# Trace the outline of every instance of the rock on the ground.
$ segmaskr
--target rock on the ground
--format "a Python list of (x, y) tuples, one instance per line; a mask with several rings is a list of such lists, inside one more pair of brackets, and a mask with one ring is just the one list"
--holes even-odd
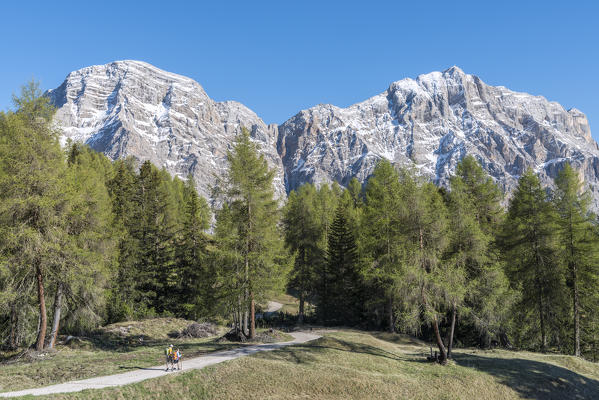
[(218, 328), (214, 324), (207, 322), (203, 322), (201, 323), (193, 323), (188, 326), (179, 332), (178, 331), (177, 338), (201, 338), (213, 336), (218, 334)]

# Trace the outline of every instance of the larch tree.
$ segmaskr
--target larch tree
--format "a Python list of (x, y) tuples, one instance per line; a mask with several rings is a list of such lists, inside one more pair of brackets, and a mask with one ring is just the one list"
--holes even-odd
[(404, 324), (404, 329), (419, 331), (422, 322), (432, 326), (436, 343), (439, 350), (438, 362), (445, 364), (447, 360), (447, 350), (441, 335), (440, 324), (448, 305), (448, 300), (456, 289), (455, 285), (461, 281), (455, 270), (442, 262), (442, 255), (447, 245), (447, 211), (439, 190), (431, 183), (423, 183), (409, 171), (403, 170), (400, 175), (402, 207), (398, 210), (400, 214), (404, 245), (402, 265), (404, 277), (402, 281), (400, 301), (402, 306), (401, 319)]
[(502, 238), (508, 273), (513, 283), (521, 292), (521, 298), (519, 308), (526, 312), (536, 310), (538, 326), (536, 338), (540, 333), (540, 347), (543, 352), (547, 349), (549, 342), (548, 338), (556, 310), (563, 292), (564, 277), (559, 267), (558, 258), (557, 228), (555, 223), (556, 217), (553, 206), (549, 201), (546, 191), (542, 187), (538, 177), (529, 169), (520, 177), (517, 188), (510, 202), (508, 214), (504, 224)]
[(245, 278), (244, 280), (243, 267), (242, 242), (229, 205), (225, 202), (215, 213), (215, 219), (214, 240), (216, 244), (213, 254), (212, 262), (217, 265), (215, 269), (215, 283), (213, 290), (218, 303), (224, 314), (231, 316), (236, 337), (241, 337), (244, 329), (243, 322), (244, 305), (243, 304)]
[(581, 298), (581, 293), (588, 293), (588, 289), (582, 287), (596, 287), (597, 281), (597, 236), (593, 234), (592, 217), (589, 212), (590, 196), (584, 189), (578, 173), (567, 162), (555, 180), (556, 187), (552, 197), (558, 216), (556, 220), (559, 234), (560, 252), (561, 259), (566, 269), (567, 276), (566, 281), (569, 288), (572, 304), (572, 314), (574, 345), (574, 356), (581, 356), (581, 324), (580, 320), (581, 304), (587, 299)]
[(244, 331), (252, 339), (255, 335), (255, 305), (257, 298), (264, 295), (277, 279), (282, 278), (275, 272), (282, 266), (276, 261), (282, 247), (281, 234), (278, 227), (279, 219), (278, 203), (274, 198), (273, 181), (274, 171), (269, 168), (264, 156), (258, 153), (256, 146), (252, 141), (246, 128), (236, 137), (232, 151), (228, 152), (227, 158), (229, 163), (226, 180), (225, 200), (232, 216), (233, 225), (241, 242), (237, 250), (240, 251), (243, 262), (243, 298), (241, 303), (244, 308), (242, 326)]
[(376, 287), (382, 290), (386, 299), (386, 308), (388, 328), (391, 332), (395, 332), (395, 300), (397, 284), (402, 278), (401, 262), (403, 241), (401, 233), (401, 223), (399, 209), (401, 205), (401, 191), (398, 172), (388, 160), (381, 160), (376, 166), (372, 175), (369, 179), (365, 190), (364, 235), (363, 244), (366, 249), (367, 265), (364, 272), (368, 280)]
[(317, 272), (320, 265), (324, 260), (324, 250), (321, 246), (323, 233), (322, 222), (317, 213), (317, 191), (313, 184), (304, 184), (297, 191), (293, 191), (289, 194), (283, 214), (283, 222), (285, 234), (285, 243), (290, 252), (294, 257), (294, 262), (289, 282), (288, 287), (296, 292), (299, 298), (299, 306), (298, 323), (302, 325), (305, 315), (305, 303), (314, 293), (314, 287), (317, 282)]
[(61, 233), (58, 240), (51, 278), (54, 284), (53, 323), (48, 347), (54, 347), (61, 323), (62, 312), (65, 298), (70, 302), (70, 315), (66, 316), (73, 329), (83, 330), (95, 327), (103, 318), (99, 311), (105, 307), (102, 294), (110, 275), (114, 257), (111, 223), (112, 213), (111, 204), (105, 183), (106, 175), (111, 165), (105, 156), (79, 144), (71, 144), (67, 160), (68, 167), (63, 188), (68, 200), (63, 216)]
[(466, 156), (457, 166), (455, 176), (450, 179), (451, 189), (447, 196), (448, 201), (450, 229), (448, 233), (449, 243), (446, 253), (446, 260), (461, 272), (465, 282), (460, 286), (463, 290), (452, 302), (452, 312), (448, 351), (448, 357), (451, 353), (457, 310), (463, 304), (464, 317), (481, 333), (481, 345), (489, 346), (493, 336), (497, 336), (506, 345), (509, 341), (505, 335), (509, 306), (513, 298), (495, 247), (494, 234), (498, 230), (502, 215), (501, 201), (503, 197), (501, 192), (473, 156)]
[(58, 240), (62, 233), (62, 220), (67, 201), (63, 188), (64, 176), (66, 172), (66, 163), (58, 140), (59, 132), (53, 128), (52, 121), (54, 110), (47, 98), (43, 96), (36, 83), (32, 82), (22, 88), (21, 95), (13, 98), (14, 110), (0, 116), (0, 223), (3, 227), (2, 252), (7, 262), (17, 269), (25, 269), (25, 276), (32, 278), (36, 283), (39, 320), (36, 343), (36, 350), (44, 349), (47, 326), (46, 297), (46, 281), (51, 268), (56, 262), (56, 251), (59, 247)]

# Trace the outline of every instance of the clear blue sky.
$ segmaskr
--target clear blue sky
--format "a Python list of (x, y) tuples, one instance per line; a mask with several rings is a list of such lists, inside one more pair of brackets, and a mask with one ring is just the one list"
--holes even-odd
[(458, 65), (467, 73), (476, 74), (488, 83), (544, 96), (569, 108), (576, 107), (588, 115), (595, 138), (599, 137), (599, 1), (423, 1), (286, 1), (232, 1), (186, 2), (174, 1), (21, 1), (3, 2), (1, 14), (0, 110), (10, 106), (11, 95), (33, 76), (45, 89), (57, 87), (71, 70), (121, 59), (143, 60), (166, 70), (189, 76), (198, 81), (215, 100), (237, 100), (251, 108), (268, 123), (280, 123), (300, 110), (323, 102), (345, 107), (384, 91), (392, 81)]

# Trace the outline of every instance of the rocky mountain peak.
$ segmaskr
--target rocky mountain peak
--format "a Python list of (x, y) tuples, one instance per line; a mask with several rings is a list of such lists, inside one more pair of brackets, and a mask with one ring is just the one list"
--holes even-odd
[(113, 159), (132, 156), (140, 161), (149, 160), (159, 167), (164, 167), (172, 174), (184, 178), (192, 174), (202, 195), (209, 197), (211, 187), (226, 168), (226, 153), (242, 127), (246, 127), (272, 167), (281, 172), (276, 178), (275, 191), (279, 197), (285, 197), (281, 162), (276, 150), (276, 135), (272, 127), (268, 128), (257, 115), (242, 104), (235, 102), (214, 102), (206, 93), (200, 84), (190, 78), (164, 71), (144, 62), (127, 60), (87, 67), (70, 73), (61, 86), (47, 94), (58, 109), (55, 119), (64, 132), (64, 138), (87, 143), (96, 150), (106, 154)]
[(492, 86), (454, 66), (441, 72), (433, 72), (391, 83), (385, 92), (343, 109), (329, 104), (321, 104), (299, 112), (281, 125), (266, 125), (253, 111), (234, 101), (216, 102), (209, 98), (202, 87), (192, 79), (164, 71), (140, 61), (119, 61), (109, 64), (84, 68), (69, 74), (61, 86), (47, 94), (58, 107), (56, 120), (62, 127), (66, 138), (82, 141), (113, 158), (133, 156), (140, 160), (148, 159), (182, 178), (192, 173), (201, 194), (208, 196), (217, 176), (222, 176), (226, 168), (226, 154), (236, 134), (245, 126), (271, 166), (276, 169), (275, 190), (280, 197), (306, 182), (336, 182), (345, 186), (353, 176), (364, 182), (382, 157), (400, 166), (412, 166), (438, 184), (447, 185), (457, 163), (467, 154), (472, 154), (507, 193), (513, 190), (520, 175), (528, 168), (533, 168), (547, 185), (567, 161), (580, 171), (592, 192), (595, 206), (599, 210), (599, 148), (593, 139), (586, 116), (577, 109), (566, 110), (559, 104), (538, 96), (513, 91), (501, 86)]

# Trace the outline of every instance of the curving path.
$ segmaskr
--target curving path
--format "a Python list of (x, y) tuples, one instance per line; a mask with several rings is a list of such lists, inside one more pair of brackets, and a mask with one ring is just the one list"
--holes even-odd
[(282, 308), (283, 304), (280, 303), (275, 301), (270, 301), (268, 302), (268, 306), (266, 312), (267, 313), (273, 313), (278, 311)]
[(75, 392), (90, 389), (99, 389), (120, 386), (138, 382), (148, 379), (174, 374), (196, 369), (200, 369), (208, 366), (263, 351), (272, 351), (286, 346), (308, 342), (319, 338), (320, 336), (315, 334), (304, 332), (294, 332), (289, 334), (295, 338), (291, 341), (268, 344), (249, 345), (230, 350), (217, 352), (190, 359), (184, 359), (183, 365), (184, 369), (180, 371), (168, 372), (164, 371), (164, 365), (140, 369), (124, 373), (81, 380), (68, 382), (40, 388), (29, 389), (18, 391), (0, 393), (0, 397), (15, 397), (29, 395), (35, 395), (33, 396), (61, 393)]

